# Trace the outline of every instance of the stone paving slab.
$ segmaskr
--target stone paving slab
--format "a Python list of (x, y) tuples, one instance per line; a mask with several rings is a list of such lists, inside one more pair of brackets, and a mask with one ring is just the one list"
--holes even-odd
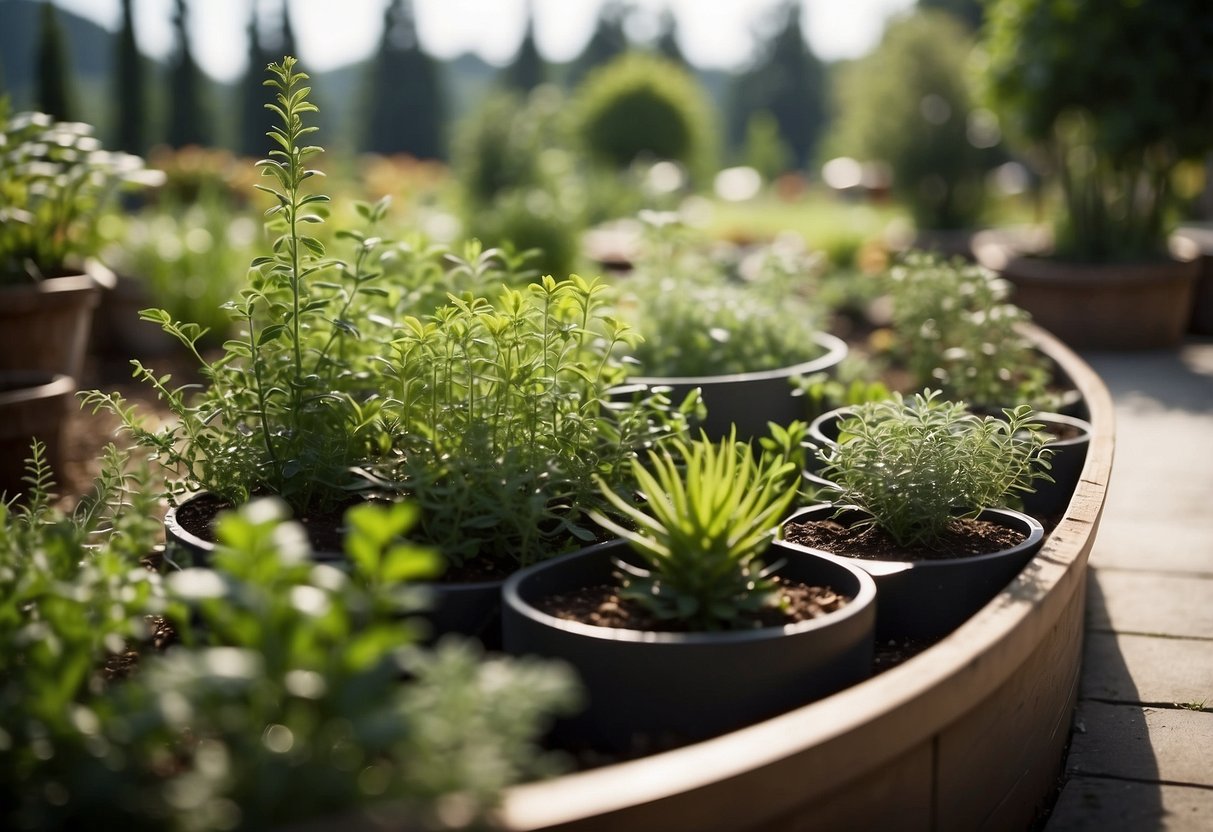
[[(1190, 573), (1213, 577), (1213, 505), (1207, 517), (1190, 517), (1179, 524), (1165, 524), (1154, 522), (1155, 518), (1147, 518), (1119, 512), (1105, 512), (1090, 559), (1091, 567)], [(1213, 501), (1213, 486), (1206, 495), (1206, 501)]]
[(1090, 632), (1085, 638), (1080, 697), (1100, 699), (1121, 703), (1179, 704), (1205, 702), (1207, 707), (1213, 708), (1213, 644), (1208, 641), (1110, 633)]
[(1073, 777), (1065, 784), (1044, 832), (1140, 832), (1145, 829), (1154, 832), (1207, 832), (1209, 818), (1213, 817), (1213, 790), (1203, 788), (1165, 785), (1086, 777)]
[(1213, 788), (1213, 712), (1178, 709), (1166, 709), (1101, 703), (1087, 700), (1079, 703), (1075, 716), (1075, 730), (1066, 764), (1067, 774), (1103, 776)]
[[(1088, 630), (1195, 638), (1213, 639), (1213, 578), (1190, 575), (1146, 572), (1102, 568), (1090, 570), (1088, 590)], [(1213, 643), (1209, 654), (1213, 657)]]

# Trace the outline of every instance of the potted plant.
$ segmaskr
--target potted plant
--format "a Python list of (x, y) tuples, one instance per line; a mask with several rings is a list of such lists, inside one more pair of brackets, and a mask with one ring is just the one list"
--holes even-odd
[(891, 400), (856, 405), (840, 424), (842, 437), (837, 445), (817, 451), (825, 465), (823, 474), (839, 492), (834, 503), (808, 507), (794, 513), (783, 525), (782, 538), (791, 544), (845, 558), (874, 575), (879, 593), (877, 639), (935, 639), (949, 632), (980, 608), (1023, 568), (1043, 541), (1043, 529), (1037, 519), (1003, 507), (1030, 489), (1035, 481), (1046, 478), (1049, 449), (1029, 407), (1023, 406), (1007, 412), (1004, 418), (974, 416), (960, 403), (943, 401), (937, 391), (926, 391), (908, 401), (896, 394)]
[(603, 494), (627, 522), (597, 514), (598, 522), (622, 538), (523, 569), (505, 581), (503, 615), (504, 647), (511, 653), (559, 657), (572, 664), (587, 687), (587, 709), (563, 726), (563, 741), (621, 751), (704, 738), (774, 714), (859, 681), (871, 671), (874, 586), (862, 571), (828, 558), (810, 557), (773, 541), (775, 525), (799, 487), (796, 467), (775, 453), (756, 457), (750, 446), (729, 436), (715, 444), (702, 434), (698, 441), (675, 440), (662, 450), (648, 453), (649, 470), (637, 459), (633, 464), (644, 506), (603, 486)]
[(1045, 0), (998, 0), (989, 8), (985, 42), (989, 57), (987, 78), (994, 103), (1032, 147), (1032, 159), (1062, 196), (1050, 243), (1031, 252), (1003, 235), (989, 235), (977, 246), (979, 258), (1016, 285), (1016, 303), (1029, 310), (1038, 323), (1078, 348), (1153, 348), (1175, 346), (1187, 328), (1197, 264), (1172, 260), (1167, 245), (1177, 190), (1176, 173), (1184, 162), (1200, 163), (1213, 146), (1213, 77), (1192, 67), (1205, 65), (1211, 44), (1206, 29), (1193, 23), (1204, 19), (1207, 9), (1200, 0), (1159, 3), (1072, 4)]
[(833, 370), (847, 354), (847, 343), (823, 330), (821, 308), (810, 299), (816, 260), (788, 244), (778, 244), (752, 254), (734, 277), (727, 272), (724, 263), (709, 256), (673, 217), (643, 212), (648, 227), (645, 251), (633, 271), (620, 281), (623, 307), (644, 340), (637, 348), (635, 383), (670, 389), (676, 399), (698, 388), (707, 412), (700, 425), (713, 439), (727, 436), (734, 425), (742, 441), (763, 435), (769, 420), (783, 424), (813, 416), (794, 379)]

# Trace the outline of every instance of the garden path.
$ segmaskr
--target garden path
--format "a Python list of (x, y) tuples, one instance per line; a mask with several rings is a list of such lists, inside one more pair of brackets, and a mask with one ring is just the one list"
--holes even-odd
[(1111, 391), (1117, 419), (1115, 460), (1101, 525), (1089, 563), (1085, 656), (1063, 788), (1044, 832), (1139, 830), (1200, 831), (1213, 829), (1213, 339), (1191, 339), (1178, 352), (1090, 353), (1083, 355)]

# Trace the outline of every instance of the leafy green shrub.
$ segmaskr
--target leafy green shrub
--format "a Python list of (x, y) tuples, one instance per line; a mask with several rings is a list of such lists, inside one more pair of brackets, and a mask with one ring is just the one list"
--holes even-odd
[(940, 400), (938, 391), (925, 391), (907, 402), (897, 393), (892, 399), (855, 405), (839, 425), (841, 441), (837, 446), (816, 451), (825, 466), (822, 475), (838, 485), (838, 505), (856, 505), (872, 516), (865, 524), (877, 526), (902, 545), (938, 539), (954, 517), (976, 517), (983, 509), (1003, 505), (1032, 490), (1035, 479), (1046, 479), (1050, 450), (1045, 447), (1048, 438), (1040, 424), (1032, 422), (1033, 411), (1025, 405), (1003, 411), (1005, 418), (973, 416), (961, 403)]
[(665, 412), (662, 398), (652, 398), (637, 405), (608, 403), (608, 391), (624, 379), (625, 363), (618, 349), (636, 341), (627, 325), (607, 315), (606, 284), (574, 275), (561, 282), (547, 276), (521, 290), (503, 288), (496, 303), (482, 297), (458, 296), (428, 316), (406, 318), (383, 369), (391, 391), (382, 413), (392, 428), (393, 455), (374, 466), (378, 485), (405, 493), (422, 507), (422, 532), (455, 565), (473, 562), (501, 571), (546, 557), (596, 537), (585, 518), (586, 510), (602, 505), (594, 485), (595, 474), (622, 489), (628, 486), (628, 463), (638, 448), (685, 429), (684, 412)]
[(817, 358), (823, 350), (813, 337), (823, 324), (823, 310), (812, 301), (817, 263), (797, 249), (774, 244), (753, 256), (754, 269), (747, 277), (729, 275), (727, 263), (711, 256), (707, 244), (678, 224), (645, 213), (650, 218), (644, 249), (634, 270), (620, 285), (622, 309), (644, 339), (634, 350), (639, 373), (646, 376), (708, 376), (781, 368)]
[(1057, 213), (1055, 244), (1058, 255), (1086, 262), (1146, 259), (1164, 256), (1175, 195), (1173, 176), (1182, 160), (1200, 161), (1213, 147), (1213, 72), (1209, 72), (1213, 41), (1204, 0), (1177, 0), (1165, 3), (1121, 0), (1105, 3), (1052, 0), (996, 0), (987, 8), (986, 45), (989, 56), (986, 78), (993, 101), (1018, 134), (1034, 147), (1034, 162), (1061, 188), (1065, 208)]
[(79, 268), (84, 259), (95, 255), (102, 242), (96, 233), (96, 217), (110, 207), (115, 191), (124, 184), (155, 181), (155, 176), (143, 168), (143, 160), (136, 156), (103, 151), (88, 124), (56, 122), (44, 113), (27, 112), (9, 116), (6, 109), (0, 106), (0, 284), (23, 283), (62, 275)]
[(576, 135), (592, 157), (612, 168), (624, 169), (638, 159), (679, 161), (694, 177), (704, 175), (713, 163), (713, 116), (707, 99), (695, 80), (685, 69), (663, 58), (637, 53), (627, 53), (591, 73), (577, 91)]
[(579, 212), (571, 207), (559, 192), (533, 188), (511, 191), (501, 194), (489, 204), (471, 213), (465, 224), (465, 234), (492, 246), (531, 252), (531, 260), (542, 274), (567, 274), (575, 269), (580, 253), (580, 235), (584, 225)]
[[(40, 449), (35, 448), (32, 499), (21, 509), (0, 503), (0, 697), (6, 719), (0, 731), (0, 825), (6, 829), (93, 828), (200, 830), (270, 828), (355, 810), (371, 803), (391, 804), (395, 817), (410, 828), (479, 827), (505, 785), (553, 771), (554, 762), (535, 742), (553, 714), (574, 704), (576, 689), (567, 669), (546, 663), (482, 657), (471, 645), (452, 641), (430, 651), (419, 648), (410, 618), (417, 600), (401, 582), (431, 574), (435, 555), (400, 540), (416, 517), (412, 506), (364, 507), (350, 514), (351, 575), (311, 561), (301, 527), (284, 523), (281, 503), (258, 501), (221, 520), (214, 568), (158, 573), (139, 565), (155, 540), (157, 494), (144, 472), (123, 473), (124, 457), (111, 450), (97, 493), (69, 518), (52, 507)], [(149, 643), (149, 615), (167, 616), (180, 643), (161, 653)]]
[(1028, 313), (1010, 302), (1011, 285), (983, 267), (956, 259), (949, 262), (936, 255), (912, 252), (890, 271), (889, 293), (893, 304), (893, 325), (899, 349), (917, 386), (939, 386), (949, 398), (966, 401), (972, 407), (993, 408), (1025, 403), (1038, 407), (1053, 407), (1054, 398), (1047, 388), (1052, 376), (1048, 361), (1022, 334), (1021, 325), (1031, 320)]
[[(307, 100), (306, 75), (295, 70), (295, 60), (289, 56), (270, 67), (278, 103), (270, 106), (282, 122), (270, 133), (278, 147), (257, 166), (275, 181), (276, 187), (258, 186), (272, 195), (276, 203), (268, 212), (267, 229), (275, 235), (271, 255), (255, 258), (238, 298), (224, 305), (240, 328), (239, 336), (224, 343), (222, 356), (208, 363), (197, 350), (202, 328), (196, 323), (177, 323), (165, 309), (144, 310), (141, 315), (181, 341), (200, 363), (207, 387), (197, 396), (187, 387), (171, 387), (171, 380), (134, 361), (137, 376), (152, 385), (177, 419), (151, 431), (119, 395), (92, 392), (85, 402), (117, 413), (132, 436), (171, 474), (170, 494), (174, 497), (203, 487), (236, 505), (262, 493), (278, 494), (297, 511), (340, 501), (355, 483), (350, 468), (377, 446), (379, 435), (374, 429), (378, 400), (367, 396), (360, 379), (369, 372), (370, 356), (360, 340), (367, 330), (382, 325), (368, 309), (369, 300), (386, 292), (375, 284), (382, 276), (380, 239), (360, 232), (346, 232), (355, 253), (348, 263), (329, 258), (324, 245), (304, 228), (324, 222), (318, 208), (329, 200), (324, 194), (305, 192), (304, 183), (317, 173), (305, 165), (321, 148), (303, 145), (313, 128), (304, 124), (304, 116), (317, 109)], [(382, 219), (386, 201), (358, 207), (369, 226)]]
[(602, 526), (624, 538), (644, 561), (645, 569), (618, 562), (622, 584), (621, 597), (639, 603), (659, 619), (680, 621), (695, 629), (714, 630), (745, 626), (744, 615), (782, 603), (778, 587), (761, 558), (774, 536), (779, 522), (799, 490), (799, 469), (778, 453), (765, 454), (757, 461), (751, 447), (731, 435), (716, 445), (703, 436), (696, 441), (675, 440), (659, 451), (648, 452), (649, 469), (637, 459), (631, 463), (646, 505), (642, 508), (602, 483), (602, 494), (629, 524), (621, 523), (601, 513), (594, 516)]
[(834, 98), (838, 116), (828, 141), (837, 154), (886, 162), (893, 168), (893, 193), (909, 207), (917, 227), (927, 229), (972, 228), (979, 224), (985, 196), (984, 177), (989, 164), (989, 152), (974, 145), (969, 134), (975, 107), (968, 80), (967, 64), (974, 44), (962, 26), (948, 14), (919, 11), (889, 22), (880, 44), (872, 52), (845, 67), (838, 76)]

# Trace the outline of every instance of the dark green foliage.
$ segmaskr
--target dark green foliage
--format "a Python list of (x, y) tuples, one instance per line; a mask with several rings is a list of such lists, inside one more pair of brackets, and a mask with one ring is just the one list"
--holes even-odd
[(892, 169), (894, 194), (909, 207), (917, 227), (924, 229), (973, 228), (979, 224), (985, 193), (984, 180), (987, 168), (993, 162), (991, 150), (976, 147), (970, 137), (970, 121), (975, 109), (965, 73), (973, 43), (963, 28), (952, 17), (936, 12), (917, 12), (890, 21), (880, 44), (871, 53), (842, 68), (838, 74), (834, 97), (837, 116), (828, 139), (831, 154), (888, 163)]
[(117, 149), (137, 155), (143, 154), (147, 148), (147, 123), (148, 117), (145, 62), (138, 48), (135, 36), (132, 8), (133, 0), (122, 0), (122, 26), (118, 34), (116, 63), (117, 71), (115, 79), (116, 120), (115, 131)]
[(280, 38), (277, 49), (278, 54), (298, 56), (299, 54), (290, 11), (291, 0), (282, 0), (282, 13), (280, 29)]
[(55, 6), (50, 0), (44, 0), (42, 4), (41, 27), (37, 60), (38, 70), (35, 107), (59, 121), (71, 121), (74, 117), (74, 109), (69, 79), (71, 75), (68, 53), (68, 48)]
[(736, 77), (733, 83), (729, 116), (729, 136), (732, 147), (740, 146), (751, 116), (758, 111), (769, 110), (778, 122), (781, 137), (787, 145), (798, 168), (803, 168), (813, 156), (826, 120), (824, 69), (805, 41), (801, 24), (802, 6), (796, 2), (784, 2), (776, 12), (777, 27), (771, 39), (760, 46), (760, 56), (752, 68)]
[(690, 65), (682, 51), (677, 38), (677, 23), (675, 17), (669, 9), (665, 9), (661, 16), (660, 31), (656, 43), (656, 50), (659, 55), (668, 60), (685, 68), (690, 68)]
[(1199, 160), (1213, 148), (1213, 19), (1206, 0), (1143, 2), (1139, 0), (997, 0), (989, 6), (986, 42), (989, 59), (987, 78), (993, 98), (1015, 132), (1034, 146), (1038, 167), (1060, 184), (1066, 204), (1059, 214), (1056, 243), (1058, 254), (1083, 261), (1138, 260), (1164, 255), (1174, 195), (1171, 177), (1180, 160)]
[(528, 6), (527, 24), (518, 50), (510, 64), (502, 70), (502, 79), (506, 87), (526, 94), (547, 79), (547, 68), (537, 49), (534, 36), (534, 22), (532, 9)]
[(194, 59), (189, 39), (187, 0), (175, 0), (174, 25), (177, 43), (177, 48), (171, 62), (169, 81), (169, 110), (166, 141), (171, 147), (180, 148), (191, 145), (208, 146), (212, 139), (212, 125), (206, 101), (208, 97), (204, 77)]
[(438, 64), (423, 49), (418, 37), (411, 0), (392, 0), (385, 12), (383, 33), (378, 52), (371, 64), (365, 95), (365, 132), (361, 139), (361, 149), (366, 152), (385, 154), (405, 153), (421, 159), (446, 158), (443, 140), (445, 107)]
[[(264, 105), (268, 98), (260, 82), (270, 59), (267, 50), (263, 47), (258, 22), (258, 1), (254, 0), (247, 29), (248, 45), (248, 66), (240, 86), (240, 120), (237, 150), (242, 156), (257, 157), (265, 153), (268, 141), (264, 126)], [(282, 54), (296, 54), (291, 51)]]
[(985, 18), (984, 7), (988, 4), (988, 0), (917, 0), (917, 6), (922, 9), (936, 10), (947, 12), (972, 32), (977, 32), (981, 27)]
[(605, 65), (628, 50), (629, 44), (624, 28), (627, 10), (624, 4), (618, 0), (608, 0), (601, 6), (595, 29), (583, 50), (569, 67), (567, 78), (570, 85), (579, 85), (591, 71)]
[(637, 161), (671, 160), (681, 163), (693, 175), (704, 175), (711, 166), (713, 154), (712, 141), (713, 118), (709, 101), (697, 80), (685, 70), (662, 58), (632, 52), (595, 71), (577, 91), (576, 136), (595, 160), (617, 169), (623, 169)]

